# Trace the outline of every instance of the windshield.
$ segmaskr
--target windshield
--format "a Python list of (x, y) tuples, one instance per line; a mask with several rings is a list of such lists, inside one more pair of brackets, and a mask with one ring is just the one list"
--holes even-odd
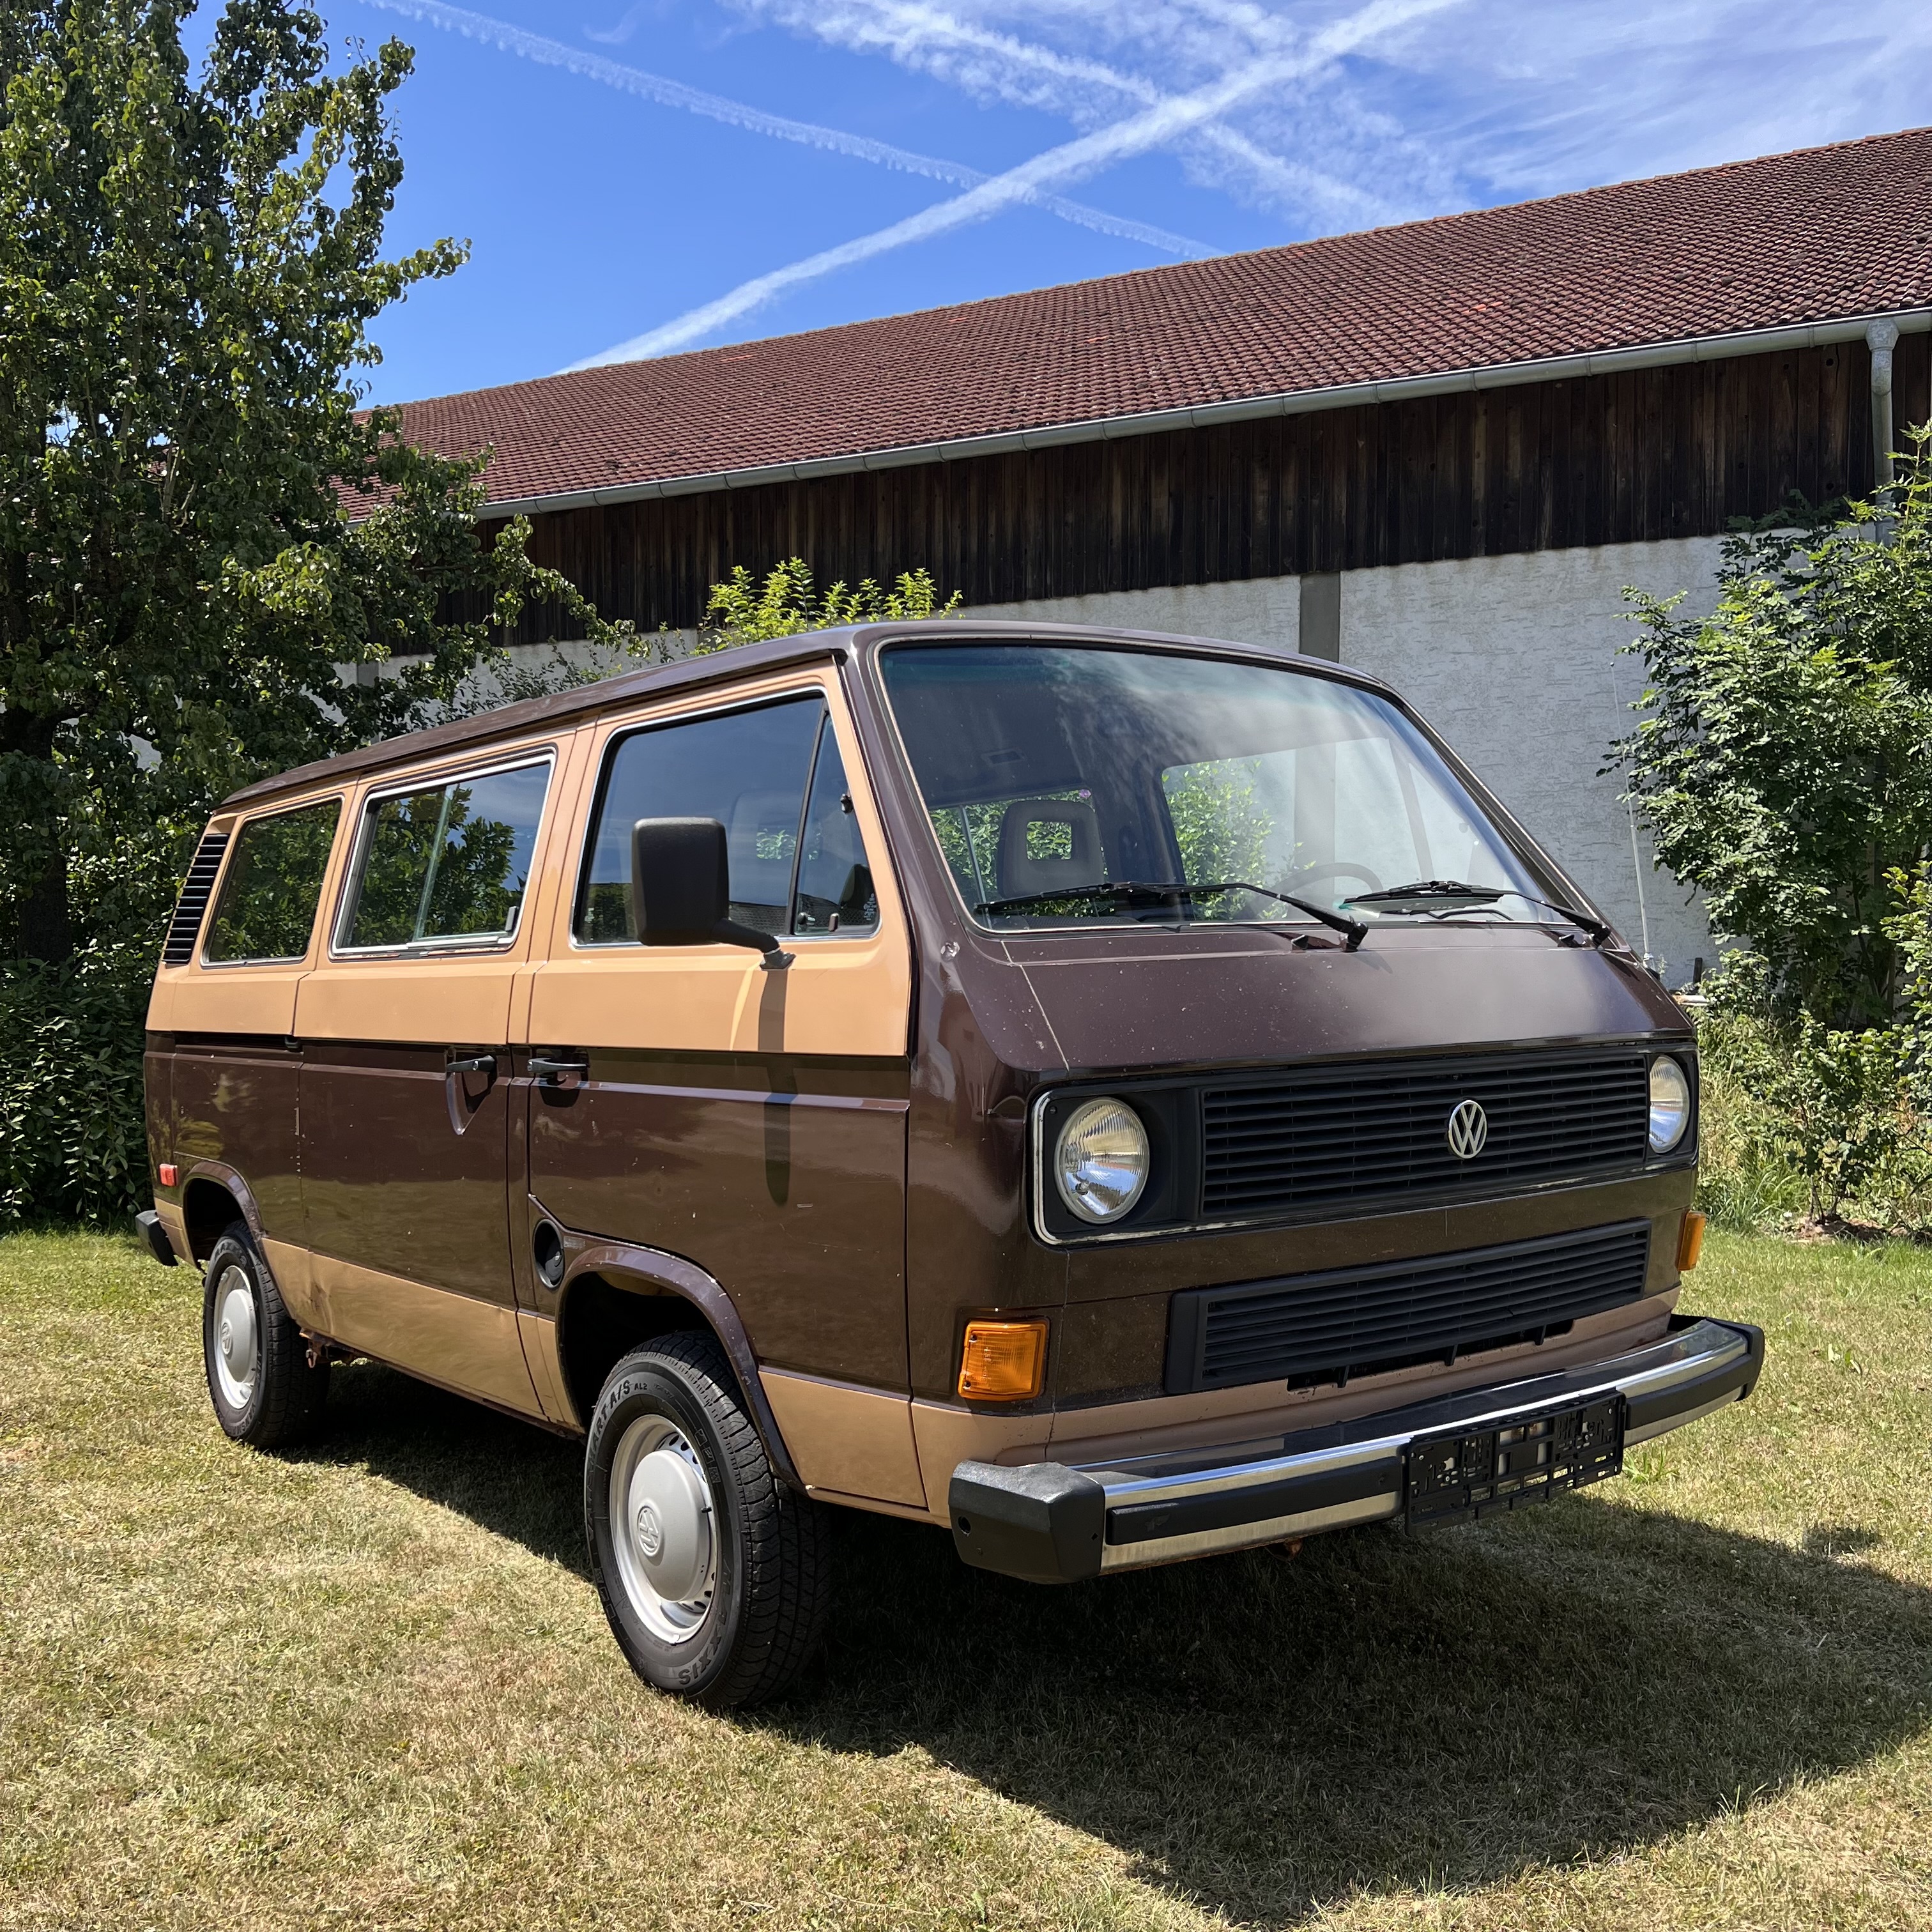
[[(1287, 895), (1365, 924), (1432, 918), (1529, 920), (1558, 916), (1517, 895), (1545, 894), (1427, 741), (1395, 706), (1365, 691), (1291, 669), (1109, 648), (991, 644), (895, 646), (884, 656), (884, 678), (934, 832), (967, 905), (982, 922), (1004, 928), (1177, 918), (1307, 923), (1310, 913), (1267, 895)], [(1459, 898), (1356, 904), (1357, 897), (1438, 880), (1483, 889), (1493, 904)]]

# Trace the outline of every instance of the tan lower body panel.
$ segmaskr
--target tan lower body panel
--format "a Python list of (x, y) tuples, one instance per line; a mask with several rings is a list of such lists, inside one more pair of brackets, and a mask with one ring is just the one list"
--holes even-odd
[(558, 1354), (556, 1322), (523, 1310), (518, 1311), (518, 1325), (525, 1360), (543, 1414), (551, 1421), (575, 1430), (584, 1426), (570, 1398)]
[(794, 1466), (809, 1490), (827, 1493), (827, 1499), (868, 1499), (897, 1504), (922, 1514), (927, 1506), (908, 1397), (782, 1371), (763, 1370), (760, 1378)]
[(1052, 1416), (1040, 1413), (1012, 1416), (970, 1410), (916, 1400), (910, 1406), (928, 1510), (932, 1520), (950, 1523), (948, 1496), (952, 1472), (962, 1460), (1016, 1464), (1044, 1461)]
[(515, 1310), (316, 1254), (311, 1256), (318, 1329), (331, 1340), (451, 1388), (532, 1417), (544, 1417), (525, 1358)]
[(304, 1246), (266, 1239), (262, 1242), (263, 1252), (285, 1306), (299, 1326), (306, 1330), (316, 1331), (320, 1323), (318, 1300), (314, 1288), (310, 1254)]
[(193, 1269), (196, 1264), (190, 1248), (182, 1209), (176, 1204), (157, 1200), (154, 1204), (158, 1220), (169, 1236), (173, 1250), (181, 1262)]

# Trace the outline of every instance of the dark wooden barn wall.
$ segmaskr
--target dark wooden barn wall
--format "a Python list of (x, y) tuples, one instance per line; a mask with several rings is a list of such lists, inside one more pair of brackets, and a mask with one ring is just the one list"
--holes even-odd
[[(1868, 354), (1862, 343), (1390, 404), (543, 516), (534, 519), (532, 555), (566, 574), (608, 615), (683, 628), (698, 621), (708, 586), (740, 562), (758, 572), (796, 554), (826, 581), (880, 577), (922, 565), (970, 605), (1720, 532), (1736, 518), (1764, 515), (1796, 491), (1816, 504), (1870, 486)], [(1902, 424), (1932, 416), (1926, 334), (1904, 338), (1896, 356), (1895, 418)], [(555, 614), (533, 610), (520, 630), (526, 639), (556, 634)]]

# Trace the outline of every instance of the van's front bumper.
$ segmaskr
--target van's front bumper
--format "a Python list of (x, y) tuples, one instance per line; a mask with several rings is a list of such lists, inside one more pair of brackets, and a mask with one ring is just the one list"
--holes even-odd
[[(967, 1563), (1035, 1582), (1072, 1582), (1102, 1573), (1292, 1539), (1320, 1530), (1404, 1516), (1410, 1509), (1414, 1451), (1514, 1430), (1554, 1416), (1615, 1414), (1620, 1423), (1618, 1453), (1746, 1397), (1754, 1387), (1763, 1360), (1763, 1333), (1756, 1327), (1708, 1318), (1676, 1317), (1666, 1337), (1632, 1352), (1582, 1368), (1479, 1388), (1280, 1438), (1264, 1454), (1234, 1460), (1210, 1452), (1131, 1459), (1110, 1466), (962, 1462), (952, 1475), (948, 1502), (956, 1548)], [(1566, 1477), (1560, 1466), (1554, 1480), (1491, 1484), (1463, 1514), (1483, 1515), (1592, 1478)]]

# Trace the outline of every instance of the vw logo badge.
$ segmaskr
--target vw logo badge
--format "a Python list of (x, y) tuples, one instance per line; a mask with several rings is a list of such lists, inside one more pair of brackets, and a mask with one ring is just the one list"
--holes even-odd
[(1486, 1142), (1489, 1126), (1486, 1114), (1480, 1103), (1466, 1099), (1458, 1104), (1449, 1115), (1446, 1137), (1450, 1152), (1461, 1160), (1472, 1160), (1482, 1151)]

